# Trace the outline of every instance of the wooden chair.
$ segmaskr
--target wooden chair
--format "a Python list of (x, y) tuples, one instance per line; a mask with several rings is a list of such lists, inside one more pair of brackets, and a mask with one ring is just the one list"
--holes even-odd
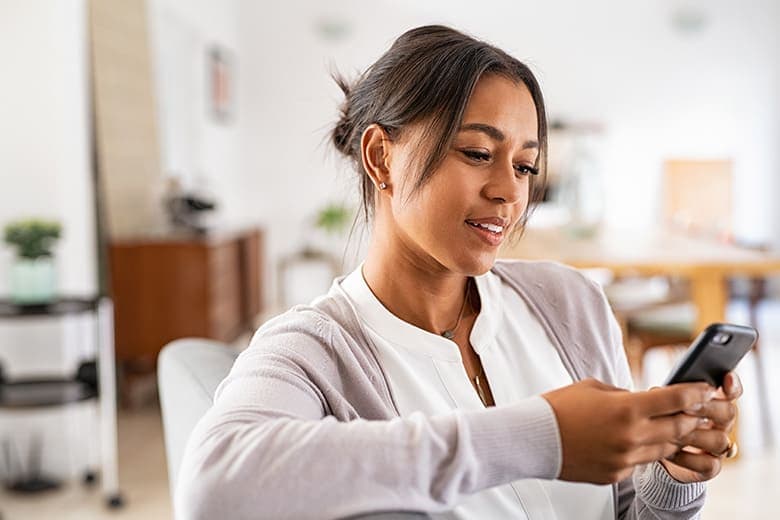
[[(728, 240), (731, 235), (731, 219), (732, 203), (731, 188), (732, 164), (730, 160), (667, 160), (664, 165), (662, 193), (663, 211), (663, 225), (674, 231), (686, 234), (709, 237), (715, 240)], [(688, 287), (685, 279), (680, 277), (666, 277), (668, 291), (666, 295), (633, 306), (627, 305), (618, 300), (614, 304), (626, 323), (628, 353), (635, 375), (641, 379), (643, 372), (643, 361), (646, 351), (652, 348), (682, 346), (690, 342), (697, 332), (693, 330), (697, 311), (688, 298)], [(641, 296), (634, 299), (641, 302)]]

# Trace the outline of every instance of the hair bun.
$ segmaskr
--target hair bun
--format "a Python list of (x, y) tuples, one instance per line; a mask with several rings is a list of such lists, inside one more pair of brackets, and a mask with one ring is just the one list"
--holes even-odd
[(338, 72), (334, 72), (332, 76), (334, 80), (345, 95), (345, 99), (341, 106), (339, 119), (332, 131), (332, 140), (337, 150), (347, 156), (353, 156), (351, 143), (354, 126), (350, 113), (351, 103), (350, 94), (353, 88), (346, 79)]
[(353, 127), (347, 115), (342, 110), (342, 115), (332, 131), (332, 140), (337, 150), (343, 154), (351, 157), (351, 136), (353, 132)]

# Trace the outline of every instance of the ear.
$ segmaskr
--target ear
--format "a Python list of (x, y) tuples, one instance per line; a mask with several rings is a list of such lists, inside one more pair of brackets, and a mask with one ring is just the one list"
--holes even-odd
[(390, 184), (390, 141), (385, 131), (377, 124), (372, 124), (366, 128), (361, 137), (361, 155), (363, 167), (372, 180), (378, 191), (380, 183)]

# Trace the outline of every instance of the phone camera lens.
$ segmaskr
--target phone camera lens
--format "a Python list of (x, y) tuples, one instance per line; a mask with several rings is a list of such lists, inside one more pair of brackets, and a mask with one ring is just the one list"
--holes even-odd
[(726, 344), (730, 340), (731, 336), (730, 334), (722, 332), (716, 334), (713, 338), (712, 342), (718, 344), (722, 345)]

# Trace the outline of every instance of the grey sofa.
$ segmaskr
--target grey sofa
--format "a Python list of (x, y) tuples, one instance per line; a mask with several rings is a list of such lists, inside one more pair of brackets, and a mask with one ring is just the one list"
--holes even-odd
[(170, 488), (172, 494), (175, 487), (178, 473), (187, 439), (198, 421), (212, 405), (214, 393), (218, 385), (227, 375), (235, 360), (237, 353), (226, 345), (216, 341), (201, 339), (179, 339), (165, 346), (160, 353), (158, 360), (158, 385), (162, 416)]
[[(215, 341), (202, 339), (179, 339), (165, 346), (158, 357), (158, 386), (162, 415), (170, 489), (172, 498), (186, 442), (195, 425), (212, 404), (215, 390), (228, 373), (238, 353), (226, 345)], [(357, 519), (393, 520), (430, 518), (426, 513), (386, 512), (350, 517)]]

